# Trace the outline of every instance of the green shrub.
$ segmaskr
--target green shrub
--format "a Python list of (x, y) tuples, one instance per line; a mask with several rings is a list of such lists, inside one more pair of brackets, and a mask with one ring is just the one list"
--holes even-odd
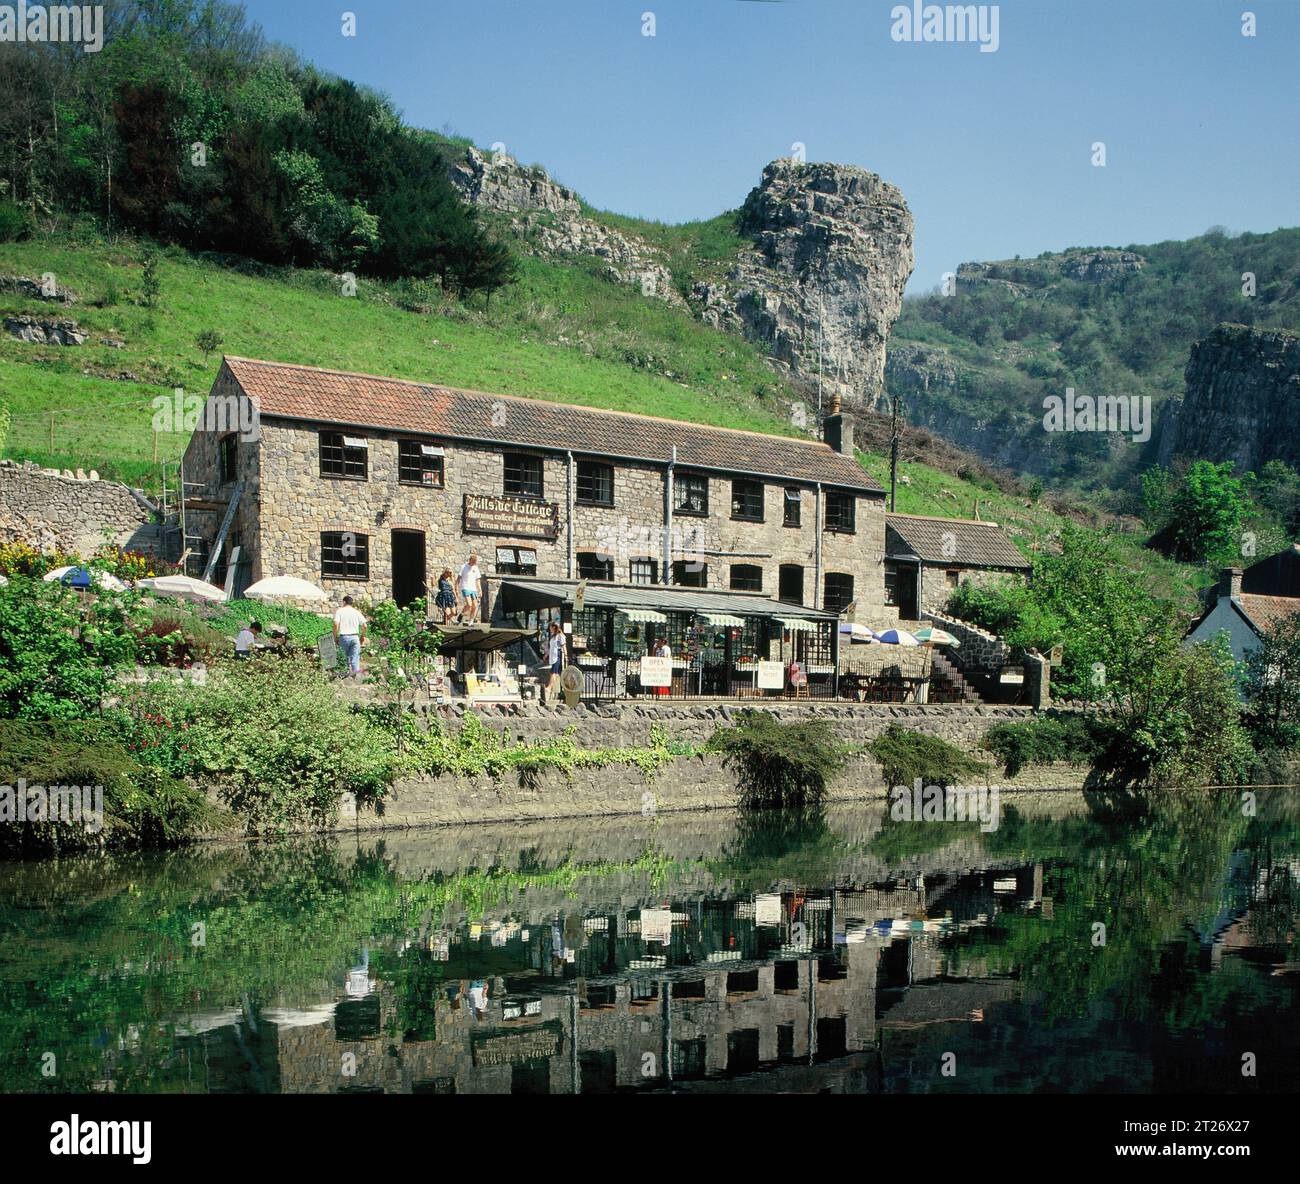
[(84, 598), (60, 583), (16, 576), (0, 588), (0, 718), (75, 719), (97, 713), (114, 682), (117, 669), (134, 663), (136, 644), (127, 616), (135, 597), (99, 591)]
[(843, 768), (848, 752), (825, 720), (802, 720), (784, 723), (768, 712), (740, 711), (732, 728), (718, 728), (705, 746), (707, 750), (721, 755), (724, 765), (733, 768), (737, 774), (741, 808), (802, 807), (819, 803), (824, 796), (827, 780)]
[(1092, 719), (1079, 715), (1058, 716), (1036, 716), (1029, 720), (994, 725), (985, 736), (984, 747), (993, 753), (1003, 763), (1006, 773), (1013, 776), (1025, 766), (1063, 761), (1092, 765), (1106, 746), (1107, 738), (1102, 727)]
[(178, 686), (174, 692), (155, 691), (172, 724), (188, 725), (188, 751), (177, 763), (201, 784), (212, 786), (241, 819), (250, 834), (279, 833), (295, 829), (333, 828), (343, 794), (354, 793), (359, 804), (381, 798), (400, 770), (392, 738), (364, 716), (351, 712), (337, 697), (329, 680), (312, 660), (287, 657), (280, 661), (231, 662), (212, 669), (205, 686)]
[(32, 227), (29, 213), (10, 200), (0, 200), (0, 242), (18, 241), (25, 238), (30, 234)]
[(948, 787), (986, 776), (989, 765), (968, 755), (954, 745), (937, 737), (928, 736), (892, 724), (885, 732), (867, 745), (868, 750), (880, 764), (884, 779), (889, 786), (910, 786), (919, 778), (923, 786)]
[(48, 821), (26, 822), (0, 817), (0, 851), (33, 854), (107, 846), (136, 847), (167, 846), (185, 842), (216, 826), (223, 816), (200, 792), (155, 766), (148, 766), (133, 758), (117, 737), (113, 725), (104, 721), (0, 721), (0, 786), (17, 788), (21, 779), (26, 786), (103, 787), (103, 829), (92, 832), (84, 824)]

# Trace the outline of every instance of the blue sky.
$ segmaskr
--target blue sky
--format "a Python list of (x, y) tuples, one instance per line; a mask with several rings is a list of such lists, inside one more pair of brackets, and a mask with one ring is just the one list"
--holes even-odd
[[(917, 264), (909, 292), (928, 291), (961, 261), (1028, 256), (1073, 245), (1126, 245), (1189, 237), (1217, 224), (1257, 232), (1300, 223), (1300, 156), (1292, 138), (1300, 120), (1300, 0), (1004, 0), (999, 6), (999, 48), (986, 54), (974, 43), (895, 43), (890, 0), (550, 0), (339, 0), (245, 0), (248, 12), (269, 34), (322, 67), (390, 93), (411, 124), (455, 131), (484, 146), (500, 141), (520, 161), (539, 163), (598, 207), (676, 223), (738, 207), (767, 162), (803, 142), (809, 158), (865, 166), (901, 188), (916, 219)], [(340, 12), (356, 13), (357, 37), (342, 36)], [(1242, 37), (1242, 12), (1256, 13), (1257, 36)], [(1106, 167), (1091, 164), (1093, 142), (1106, 144)], [(655, 37), (642, 36), (644, 12), (655, 15)]]

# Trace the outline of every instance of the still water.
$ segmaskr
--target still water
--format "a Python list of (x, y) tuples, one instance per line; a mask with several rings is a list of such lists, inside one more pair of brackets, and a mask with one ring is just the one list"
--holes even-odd
[(885, 805), (749, 818), (719, 814), (472, 828), (204, 848), (180, 853), (0, 865), (0, 1090), (33, 1092), (552, 1093), (635, 1091), (1278, 1093), (1300, 1090), (1300, 794), (1277, 791), (1246, 813), (1238, 800), (1186, 803), (1138, 815), (1080, 793), (1004, 798), (1000, 826), (889, 820)]

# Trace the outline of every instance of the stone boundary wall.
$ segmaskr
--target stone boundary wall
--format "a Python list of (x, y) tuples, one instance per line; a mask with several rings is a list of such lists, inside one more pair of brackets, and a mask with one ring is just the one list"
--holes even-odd
[[(465, 780), (447, 776), (417, 778), (399, 782), (378, 810), (358, 810), (346, 803), (340, 814), (339, 830), (361, 830), (636, 815), (646, 818), (684, 811), (732, 810), (737, 804), (736, 776), (715, 756), (680, 758), (649, 779), (634, 768), (576, 769), (567, 777), (563, 771), (548, 770), (527, 784), (516, 778)], [(1083, 786), (1087, 769), (1068, 765), (1039, 766), (1008, 779), (991, 760), (989, 775), (978, 782), (1007, 791), (1056, 789), (1077, 790)], [(884, 781), (878, 763), (870, 756), (858, 756), (828, 787), (828, 802), (874, 801), (887, 797), (891, 787)]]
[(0, 461), (0, 542), (20, 540), (44, 550), (58, 549), (88, 556), (104, 544), (104, 529), (112, 530), (112, 541), (130, 551), (157, 552), (159, 533), (143, 504), (129, 488), (116, 482), (99, 479), (97, 474), (46, 471), (28, 462)]
[(476, 707), (423, 705), (426, 718), (454, 731), (460, 727), (466, 714), (474, 714), (484, 726), (526, 742), (555, 738), (571, 727), (577, 745), (590, 748), (643, 746), (650, 743), (652, 726), (658, 725), (670, 740), (702, 745), (719, 725), (729, 724), (744, 710), (766, 711), (783, 721), (811, 718), (828, 720), (844, 743), (862, 744), (882, 734), (892, 724), (944, 739), (970, 751), (978, 747), (988, 729), (996, 723), (1028, 719), (1033, 714), (1029, 707), (978, 704), (861, 704), (755, 700), (753, 706), (731, 702), (686, 702), (674, 703), (628, 702), (581, 705), (574, 709), (536, 704), (484, 704)]
[[(598, 817), (641, 816), (648, 820), (660, 814), (733, 809), (737, 804), (736, 776), (714, 755), (678, 758), (649, 778), (634, 767), (563, 770), (548, 769), (528, 778), (512, 772), (502, 777), (423, 776), (401, 780), (377, 808), (358, 807), (345, 800), (336, 829), (364, 831)], [(979, 752), (979, 742), (993, 724), (1029, 718), (1028, 708), (996, 706), (856, 705), (829, 706), (784, 703), (772, 711), (782, 720), (811, 716), (830, 719), (844, 742), (862, 744), (894, 724), (950, 741), (988, 761), (988, 774), (977, 783), (1009, 791), (1081, 790), (1088, 768), (1066, 764), (1029, 767), (1007, 778), (991, 754)], [(528, 742), (560, 736), (567, 727), (575, 727), (574, 739), (581, 747), (642, 746), (649, 742), (651, 726), (658, 724), (671, 740), (701, 745), (718, 725), (733, 718), (737, 709), (730, 704), (614, 705), (572, 711), (512, 703), (494, 717), (483, 708), (475, 712), (487, 726)], [(830, 802), (863, 802), (883, 799), (890, 791), (874, 758), (859, 754), (830, 785), (827, 797)], [(465, 710), (433, 709), (432, 716), (453, 730), (463, 722)]]

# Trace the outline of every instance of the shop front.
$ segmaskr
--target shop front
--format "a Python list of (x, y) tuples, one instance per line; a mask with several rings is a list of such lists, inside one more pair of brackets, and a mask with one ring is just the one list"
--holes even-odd
[(746, 699), (793, 697), (834, 698), (839, 650), (838, 616), (830, 612), (783, 603), (760, 595), (651, 585), (584, 584), (580, 582), (509, 579), (501, 582), (496, 612), (540, 636), (551, 619), (560, 621), (569, 639), (569, 661), (583, 672), (585, 699), (661, 698)]

